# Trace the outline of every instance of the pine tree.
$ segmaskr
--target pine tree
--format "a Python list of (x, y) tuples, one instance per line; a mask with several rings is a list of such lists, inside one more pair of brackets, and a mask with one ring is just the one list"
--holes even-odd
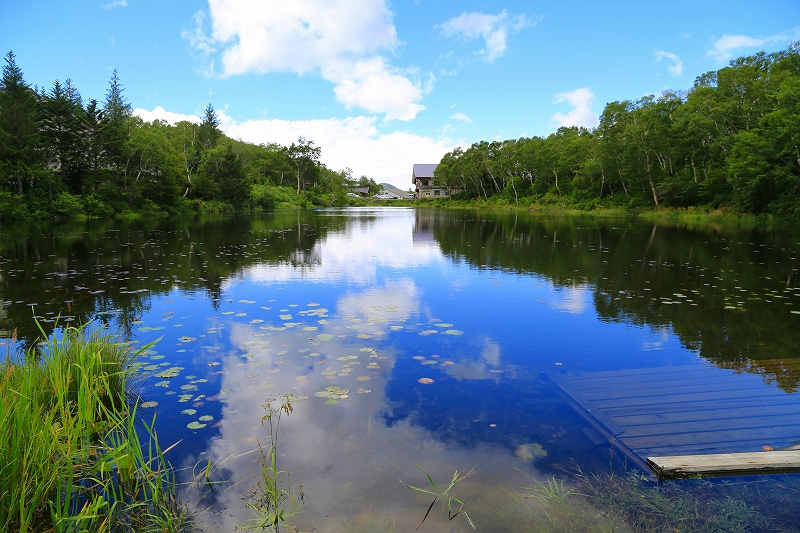
[(42, 99), (42, 136), (47, 151), (48, 165), (51, 171), (62, 179), (74, 193), (80, 192), (80, 176), (82, 168), (82, 153), (83, 111), (80, 94), (68, 79), (63, 86), (57, 79), (52, 88)]
[(207, 150), (216, 147), (219, 139), (222, 135), (222, 133), (219, 129), (220, 122), (212, 105), (209, 103), (205, 109), (204, 118), (199, 128), (199, 138), (201, 150)]
[(0, 181), (12, 189), (16, 187), (17, 194), (21, 196), (25, 193), (26, 185), (29, 190), (44, 170), (44, 156), (40, 148), (39, 121), (37, 109), (37, 96), (25, 81), (21, 69), (17, 66), (13, 52), (9, 51), (5, 58), (0, 85)]

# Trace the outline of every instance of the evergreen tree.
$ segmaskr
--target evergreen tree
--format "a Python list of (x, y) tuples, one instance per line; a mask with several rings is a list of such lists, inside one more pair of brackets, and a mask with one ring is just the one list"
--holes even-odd
[(44, 157), (41, 148), (37, 107), (37, 96), (25, 81), (21, 69), (17, 66), (13, 52), (9, 51), (5, 58), (0, 85), (0, 179), (4, 185), (15, 188), (18, 195), (22, 196), (25, 192), (34, 186), (38, 176), (41, 176), (44, 170)]
[(219, 129), (220, 122), (212, 105), (209, 103), (205, 109), (203, 121), (199, 127), (198, 138), (201, 150), (208, 150), (216, 147), (222, 133)]
[(41, 133), (47, 152), (48, 167), (55, 174), (74, 192), (80, 192), (80, 180), (82, 153), (83, 110), (80, 95), (69, 79), (63, 85), (56, 79), (52, 88), (43, 98), (41, 107), (42, 111)]

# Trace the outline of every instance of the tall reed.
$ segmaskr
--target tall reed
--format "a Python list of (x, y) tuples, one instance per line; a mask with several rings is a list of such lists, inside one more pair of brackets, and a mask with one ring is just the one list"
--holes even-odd
[[(0, 365), (0, 531), (75, 531), (174, 530), (184, 524), (182, 508), (175, 497), (175, 483), (151, 426), (144, 424), (151, 441), (146, 451), (135, 426), (136, 406), (129, 387), (132, 377), (129, 364), (138, 353), (101, 330), (68, 327), (60, 334), (29, 348), (22, 354), (8, 354)], [(156, 526), (160, 521), (176, 525), (166, 529)]]

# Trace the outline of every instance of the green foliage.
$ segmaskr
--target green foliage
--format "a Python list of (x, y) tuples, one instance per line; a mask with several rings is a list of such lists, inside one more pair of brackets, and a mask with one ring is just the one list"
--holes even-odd
[(147, 456), (135, 428), (136, 408), (129, 413), (129, 362), (137, 355), (129, 347), (98, 331), (67, 327), (62, 336), (31, 347), (20, 357), (9, 355), (0, 365), (0, 465), (0, 528), (4, 531), (177, 531), (186, 521), (186, 514), (175, 498), (175, 486), (172, 474), (149, 426), (151, 440)]
[(77, 196), (65, 191), (59, 194), (54, 201), (52, 205), (52, 212), (56, 217), (66, 219), (78, 217), (84, 213), (84, 206), (81, 201), (81, 199)]
[(113, 213), (113, 208), (108, 205), (99, 198), (93, 194), (88, 195), (83, 197), (83, 210), (89, 218), (98, 219), (106, 219), (111, 217)]
[(269, 446), (259, 442), (260, 457), (258, 461), (259, 467), (256, 485), (241, 497), (253, 516), (252, 520), (240, 528), (247, 530), (271, 531), (278, 533), (282, 530), (285, 522), (298, 514), (305, 495), (293, 488), (289, 472), (278, 469), (280, 427), (281, 419), (284, 414), (288, 417), (292, 412), (292, 395), (286, 393), (280, 406), (276, 410), (269, 401), (263, 406), (266, 411), (260, 423), (269, 427)]
[[(37, 94), (28, 85), (13, 53), (8, 52), (0, 92), (0, 221), (60, 219), (81, 216), (97, 219), (200, 213), (216, 213), (271, 209), (280, 206), (305, 207), (320, 205), (349, 205), (345, 190), (352, 182), (349, 170), (334, 172), (320, 164), (321, 149), (302, 137), (288, 148), (275, 144), (254, 145), (230, 139), (222, 133), (218, 116), (211, 104), (206, 107), (201, 123), (180, 122), (172, 126), (160, 120), (148, 123), (134, 116), (117, 71), (113, 71), (103, 102), (92, 99), (85, 101), (71, 81), (55, 81), (51, 89)], [(287, 194), (286, 185), (295, 189), (292, 195)]]
[(435, 172), (435, 184), (464, 191), (453, 198), (480, 200), (495, 205), (557, 205), (589, 209), (607, 206), (623, 206), (632, 209), (706, 205), (714, 208), (734, 207), (745, 212), (797, 215), (800, 210), (800, 150), (800, 44), (796, 43), (784, 51), (739, 58), (725, 68), (699, 77), (687, 92), (664, 92), (660, 97), (647, 96), (635, 101), (615, 101), (606, 105), (597, 128), (592, 131), (577, 127), (563, 128), (545, 138), (538, 137), (474, 144), (465, 151), (459, 148), (444, 156)]
[(452, 521), (462, 514), (472, 529), (477, 529), (469, 516), (462, 501), (451, 494), (451, 492), (457, 484), (465, 479), (474, 472), (471, 470), (465, 474), (456, 470), (450, 482), (447, 487), (443, 489), (439, 489), (431, 477), (420, 464), (416, 465), (424, 472), (432, 490), (425, 489), (401, 482), (411, 490), (431, 495), (433, 499), (419, 525), (416, 529), (418, 530), (426, 520), (437, 501), (441, 500), (442, 506), (446, 508), (448, 520)]

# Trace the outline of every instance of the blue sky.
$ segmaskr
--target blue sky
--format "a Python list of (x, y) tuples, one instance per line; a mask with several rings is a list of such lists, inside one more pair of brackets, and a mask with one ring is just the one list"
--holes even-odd
[(732, 58), (761, 50), (776, 51), (800, 39), (800, 4), (797, 0), (633, 2), (546, 1), (316, 0), (110, 0), (57, 2), (50, 0), (3, 0), (0, 4), (0, 52), (14, 51), (29, 83), (50, 88), (54, 80), (71, 78), (85, 98), (102, 100), (112, 69), (116, 68), (130, 102), (142, 118), (174, 120), (200, 115), (209, 102), (219, 111), (226, 134), (248, 141), (290, 143), (302, 134), (322, 147), (322, 161), (335, 170), (350, 166), (355, 172), (408, 189), (413, 162), (435, 162), (454, 146), (501, 139), (548, 134), (561, 125), (594, 125), (606, 102), (690, 87), (696, 75), (723, 67)]

